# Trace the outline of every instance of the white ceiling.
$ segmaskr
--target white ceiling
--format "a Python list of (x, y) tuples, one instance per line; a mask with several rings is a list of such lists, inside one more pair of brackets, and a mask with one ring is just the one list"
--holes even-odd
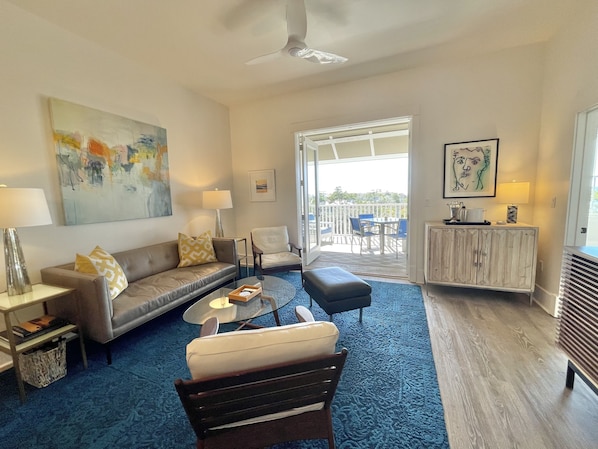
[(426, 63), (545, 41), (558, 29), (561, 21), (572, 7), (587, 0), (305, 0), (308, 24), (306, 43), (311, 47), (345, 56), (350, 60), (343, 65), (320, 65), (296, 58), (287, 57), (259, 65), (247, 66), (245, 62), (260, 55), (276, 51), (285, 45), (287, 35), (285, 17), (286, 0), (6, 0), (11, 3), (97, 44), (135, 61), (199, 93), (224, 104), (231, 105), (278, 94), (386, 73)]

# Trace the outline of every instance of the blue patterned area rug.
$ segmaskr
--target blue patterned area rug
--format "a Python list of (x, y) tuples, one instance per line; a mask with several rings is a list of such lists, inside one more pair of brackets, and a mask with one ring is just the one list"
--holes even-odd
[[(28, 401), (20, 406), (13, 369), (0, 374), (0, 445), (4, 448), (27, 448), (36, 447), (61, 449), (106, 448), (194, 448), (196, 440), (172, 384), (176, 378), (189, 378), (185, 360), (185, 345), (198, 334), (199, 327), (182, 322), (183, 307), (173, 311), (113, 342), (113, 365), (107, 366), (103, 348), (90, 342), (88, 346), (89, 369), (83, 370), (76, 340), (68, 344), (68, 375), (41, 390), (27, 385)], [(368, 281), (372, 286), (372, 306), (364, 310), (363, 323), (358, 323), (358, 310), (335, 315), (334, 320), (340, 331), (339, 348), (346, 347), (350, 353), (333, 403), (335, 437), (337, 449), (437, 449), (449, 447), (422, 296), (420, 286), (372, 281)], [(295, 323), (294, 305), (309, 305), (308, 295), (301, 289), (299, 273), (280, 275), (298, 288), (297, 298), (279, 312), (283, 323)], [(304, 441), (280, 445), (276, 448), (327, 448), (325, 441)], [(312, 310), (317, 320), (328, 320), (327, 315), (315, 303)], [(259, 318), (260, 324), (274, 326), (272, 315)], [(221, 327), (222, 331), (231, 330), (230, 325)]]

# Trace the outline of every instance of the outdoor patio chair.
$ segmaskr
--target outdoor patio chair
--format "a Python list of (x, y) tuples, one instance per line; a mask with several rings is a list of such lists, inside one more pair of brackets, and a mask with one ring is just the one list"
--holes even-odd
[[(326, 222), (320, 221), (320, 225), (319, 228), (321, 243), (327, 243), (332, 244), (334, 241), (333, 222)], [(314, 214), (309, 214), (309, 223), (310, 227), (316, 225), (316, 220)]]
[(401, 244), (401, 252), (405, 252), (406, 246), (407, 235), (408, 219), (399, 219), (399, 224), (395, 226), (389, 225), (389, 232), (386, 233), (385, 237), (389, 238), (394, 239), (395, 243), (395, 248), (396, 256), (398, 259), (399, 249), (399, 241)]
[(352, 232), (351, 237), (351, 250), (353, 253), (353, 242), (355, 237), (359, 238), (360, 242), (360, 254), (362, 254), (363, 244), (363, 240), (367, 238), (367, 244), (369, 249), (371, 246), (371, 241), (372, 237), (378, 236), (378, 232), (375, 231), (378, 227), (368, 226), (357, 217), (350, 217), (351, 229)]

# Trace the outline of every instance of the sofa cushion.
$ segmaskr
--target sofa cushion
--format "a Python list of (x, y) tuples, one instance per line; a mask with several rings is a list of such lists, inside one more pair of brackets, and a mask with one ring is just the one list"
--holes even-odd
[(318, 321), (292, 324), (283, 326), (224, 333), (192, 340), (187, 346), (187, 363), (193, 379), (200, 379), (232, 372), (241, 371), (320, 355), (334, 353), (339, 334), (337, 327), (332, 322), (322, 322)]
[(117, 253), (113, 253), (114, 258), (118, 261), (126, 275), (129, 284), (149, 276), (177, 268), (179, 262), (178, 245), (178, 240), (172, 240), (172, 241), (145, 246), (123, 251)]
[(217, 260), (212, 242), (210, 231), (206, 231), (197, 237), (191, 237), (181, 233), (178, 234), (178, 248), (180, 261), (177, 267), (186, 267), (213, 262), (217, 262)]
[(82, 273), (95, 274), (104, 276), (108, 282), (111, 300), (114, 300), (128, 285), (128, 281), (121, 267), (114, 257), (97, 245), (94, 250), (87, 256), (76, 253), (75, 270)]
[(217, 262), (190, 267), (176, 268), (141, 279), (129, 284), (128, 288), (113, 302), (112, 327), (116, 329), (127, 326), (133, 322), (157, 315), (162, 310), (169, 308), (174, 304), (197, 296), (198, 291), (219, 285), (225, 277), (234, 278), (236, 267), (225, 263)]

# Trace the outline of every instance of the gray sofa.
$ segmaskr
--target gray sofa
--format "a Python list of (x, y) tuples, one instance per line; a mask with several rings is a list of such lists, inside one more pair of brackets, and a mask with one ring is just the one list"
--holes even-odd
[(212, 238), (213, 244), (218, 261), (189, 267), (177, 268), (179, 262), (178, 241), (172, 241), (111, 254), (121, 266), (130, 285), (112, 301), (110, 297), (107, 281), (103, 276), (82, 273), (74, 271), (74, 262), (41, 269), (41, 278), (44, 283), (77, 289), (78, 305), (74, 298), (48, 303), (48, 313), (75, 321), (79, 310), (79, 322), (85, 336), (92, 340), (105, 345), (108, 363), (111, 363), (110, 342), (121, 335), (186, 302), (210, 292), (222, 284), (235, 280), (238, 276), (238, 259), (234, 239), (220, 238)]

